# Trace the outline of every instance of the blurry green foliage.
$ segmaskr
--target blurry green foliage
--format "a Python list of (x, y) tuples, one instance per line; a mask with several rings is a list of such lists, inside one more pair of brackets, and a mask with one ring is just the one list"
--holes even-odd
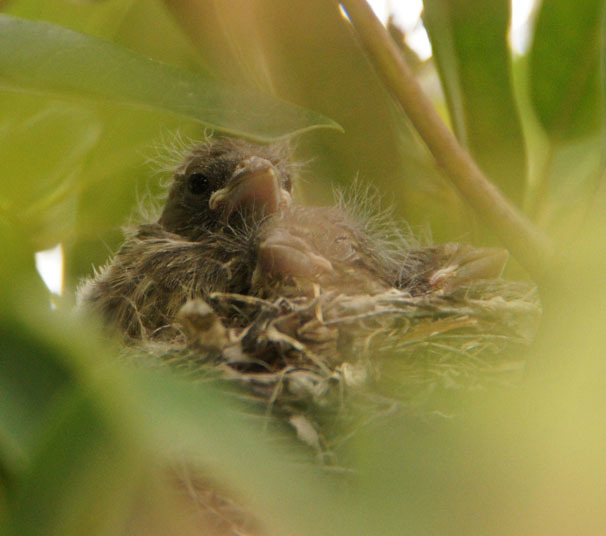
[(537, 156), (537, 169), (527, 201), (527, 208), (541, 225), (551, 227), (556, 234), (561, 234), (565, 240), (573, 239), (602, 178), (604, 121), (604, 32), (603, 23), (605, 7), (601, 0), (582, 2), (578, 6), (566, 0), (545, 0), (537, 16), (534, 36), (528, 56), (528, 90), (534, 115), (540, 126), (540, 136), (546, 138)]
[(521, 205), (527, 183), (527, 168), (525, 143), (511, 81), (511, 59), (507, 41), (510, 16), (509, 0), (494, 0), (490, 2), (479, 0), (426, 0), (423, 19), (431, 38), (436, 62), (447, 99), (452, 125), (458, 139), (473, 155), (483, 170), (513, 202)]
[[(11, 89), (0, 94), (0, 528), (1, 534), (190, 534), (192, 515), (166, 488), (166, 463), (177, 455), (197, 461), (259, 514), (272, 534), (604, 534), (605, 428), (605, 250), (606, 188), (603, 181), (604, 13), (603, 1), (544, 0), (537, 14), (536, 30), (528, 58), (513, 58), (517, 84), (511, 89), (506, 34), (507, 2), (426, 1), (426, 19), (445, 95), (452, 128), (491, 177), (516, 202), (526, 198), (537, 221), (559, 240), (566, 262), (555, 267), (552, 285), (541, 289), (546, 312), (541, 335), (529, 354), (528, 380), (509, 392), (460, 393), (440, 409), (458, 416), (451, 419), (403, 414), (365, 428), (344, 450), (355, 476), (331, 475), (287, 461), (296, 445), (282, 451), (215, 384), (185, 385), (164, 374), (126, 369), (115, 359), (117, 348), (69, 314), (69, 302), (77, 280), (106, 258), (121, 240), (117, 228), (131, 214), (138, 197), (158, 192), (157, 177), (145, 163), (171, 131), (202, 138), (202, 123), (212, 122), (203, 98), (188, 102), (183, 87), (239, 87), (230, 95), (251, 95), (245, 115), (224, 126), (245, 135), (267, 137), (323, 123), (318, 113), (339, 123), (346, 131), (314, 130), (296, 139), (301, 159), (309, 159), (302, 196), (325, 202), (331, 184), (348, 184), (357, 174), (386, 194), (413, 225), (430, 222), (438, 239), (459, 239), (483, 234), (475, 219), (443, 177), (378, 78), (335, 3), (313, 0), (252, 0), (243, 4), (218, 0), (138, 0), (72, 1), (14, 0), (0, 4), (5, 14), (39, 22), (0, 18), (0, 84)], [(33, 252), (63, 241), (70, 289), (64, 307), (52, 312), (33, 263)], [(419, 74), (425, 87), (437, 84), (437, 74), (424, 66)], [(92, 40), (48, 23), (104, 39)], [(219, 103), (219, 118), (234, 117)], [(300, 106), (291, 116), (283, 100)]]
[(589, 0), (577, 3), (566, 0), (544, 0), (536, 22), (535, 35), (530, 53), (530, 67), (531, 71), (530, 90), (536, 112), (547, 134), (555, 141), (563, 141), (571, 138), (587, 136), (598, 131), (603, 127), (600, 111), (603, 93), (602, 67), (599, 60), (603, 53), (602, 24), (605, 3), (600, 0)]
[(300, 131), (322, 126), (337, 128), (334, 123), (314, 113), (247, 90), (237, 90), (227, 85), (154, 61), (112, 44), (53, 25), (3, 16), (0, 20), (0, 62), (3, 87), (22, 92), (40, 92), (75, 98), (86, 97), (102, 100), (106, 99), (169, 112), (200, 121), (207, 126), (233, 134), (245, 135), (263, 140), (270, 140)]

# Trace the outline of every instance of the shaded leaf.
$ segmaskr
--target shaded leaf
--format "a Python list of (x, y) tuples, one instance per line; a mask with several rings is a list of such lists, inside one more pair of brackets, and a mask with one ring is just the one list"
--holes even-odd
[(83, 186), (82, 169), (98, 141), (102, 128), (100, 118), (89, 109), (62, 102), (49, 102), (44, 99), (26, 98), (22, 95), (12, 94), (0, 100), (0, 113), (3, 119), (0, 129), (0, 160), (3, 164), (3, 186), (0, 192), (0, 208), (28, 234), (35, 249), (47, 249), (75, 234), (76, 200)]
[(41, 2), (37, 0), (12, 0), (3, 10), (6, 14), (26, 19), (45, 21), (88, 34), (104, 38), (111, 39), (127, 15), (140, 0), (131, 0), (92, 2), (85, 1), (76, 3), (63, 0), (52, 2)]
[(0, 201), (5, 209), (40, 211), (59, 201), (59, 190), (67, 193), (74, 188), (74, 184), (65, 184), (75, 168), (77, 168), (97, 141), (100, 133), (99, 120), (88, 110), (63, 104), (44, 106), (34, 110), (10, 109), (16, 103), (9, 101), (2, 106), (3, 118), (3, 127), (0, 131), (0, 160), (3, 164), (6, 175), (0, 195)]
[(530, 90), (532, 102), (540, 121), (550, 138), (555, 141), (560, 141), (596, 133), (601, 126), (601, 90), (600, 57), (602, 42), (602, 21), (604, 13), (604, 0), (586, 0), (582, 2), (571, 2), (567, 0), (544, 0), (537, 18), (529, 63)]
[(139, 55), (117, 45), (46, 23), (27, 21), (3, 15), (0, 19), (0, 86), (18, 91), (29, 91), (66, 96), (81, 96), (98, 99), (106, 99), (151, 108), (160, 109), (193, 119), (222, 131), (264, 140), (268, 140), (319, 127), (339, 128), (334, 122), (310, 111), (246, 89), (238, 89)]
[(116, 428), (106, 421), (91, 400), (78, 394), (68, 398), (56, 410), (45, 431), (45, 436), (38, 446), (36, 455), (31, 468), (23, 479), (14, 498), (7, 526), (7, 534), (24, 536), (41, 534), (63, 536), (121, 534), (133, 500), (132, 496), (137, 474), (144, 459), (125, 436), (121, 441)]
[(461, 143), (468, 148), (483, 170), (510, 199), (520, 205), (526, 186), (526, 152), (518, 110), (513, 93), (510, 59), (507, 37), (510, 14), (509, 0), (496, 0), (489, 2), (482, 0), (425, 0), (424, 5), (424, 22), (431, 40), (434, 56), (445, 92), (454, 132)]
[(4, 318), (0, 330), (0, 416), (0, 454), (10, 474), (22, 469), (29, 461), (39, 435), (45, 424), (45, 419), (49, 409), (55, 399), (68, 383), (70, 378), (69, 372), (61, 363), (57, 349), (44, 344), (21, 327)]
[[(109, 354), (100, 350), (97, 339), (91, 331), (64, 326), (65, 316), (53, 326), (29, 330), (28, 336), (39, 337), (39, 361), (60, 362), (76, 374), (64, 396), (40, 405), (46, 412), (44, 424), (29, 455), (30, 460), (10, 495), (10, 509), (0, 530), (3, 534), (24, 536), (41, 534), (63, 536), (121, 534), (128, 528), (133, 515), (155, 516), (158, 506), (140, 503), (151, 493), (173, 490), (183, 496), (183, 501), (193, 501), (189, 509), (205, 508), (195, 503), (196, 498), (174, 488), (175, 480), (169, 468), (186, 460), (219, 483), (219, 489), (234, 489), (272, 526), (298, 534), (320, 531), (328, 518), (335, 528), (353, 526), (353, 520), (343, 519), (330, 497), (330, 479), (317, 470), (287, 461), (294, 452), (276, 448), (264, 431), (260, 419), (252, 419), (232, 397), (226, 397), (211, 383), (184, 383), (165, 371), (144, 371), (115, 365)], [(151, 479), (164, 468), (164, 482), (150, 482), (159, 489), (142, 489), (142, 482)], [(27, 349), (28, 341), (26, 337), (15, 340), (16, 351)], [(140, 534), (166, 534), (169, 527), (145, 531)], [(309, 501), (312, 491), (316, 497), (323, 497), (320, 505)], [(172, 519), (172, 530), (184, 520), (178, 516)], [(21, 369), (20, 381), (27, 382), (29, 374)], [(55, 356), (49, 356), (49, 348), (55, 349)], [(277, 496), (281, 508), (275, 508)], [(207, 533), (183, 531), (187, 534)], [(48, 369), (41, 366), (41, 375)]]
[(53, 2), (42, 2), (38, 0), (19, 0), (10, 3), (4, 11), (9, 15), (32, 20), (40, 20), (118, 43), (142, 54), (172, 64), (188, 68), (200, 66), (199, 58), (179, 28), (167, 12), (161, 0), (124, 0), (80, 1), (60, 0)]

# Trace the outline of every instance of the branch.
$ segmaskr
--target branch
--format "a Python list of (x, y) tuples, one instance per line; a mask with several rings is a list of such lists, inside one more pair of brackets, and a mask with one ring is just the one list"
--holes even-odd
[(429, 99), (423, 92), (413, 73), (383, 26), (365, 0), (341, 0), (340, 4), (346, 11), (375, 68), (396, 100), (400, 104), (443, 171), (488, 227), (492, 229), (518, 260), (535, 279), (540, 280), (545, 276), (554, 252), (552, 242), (489, 181), (469, 154), (459, 143), (440, 118)]

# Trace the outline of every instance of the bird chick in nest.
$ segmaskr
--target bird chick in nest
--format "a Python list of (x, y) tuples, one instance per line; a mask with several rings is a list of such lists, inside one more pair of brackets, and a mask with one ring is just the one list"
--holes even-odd
[(207, 299), (212, 292), (249, 293), (252, 274), (256, 260), (255, 243), (257, 227), (266, 215), (282, 209), (291, 203), (292, 168), (282, 146), (255, 146), (235, 140), (225, 139), (195, 147), (175, 172), (164, 207), (157, 221), (142, 224), (127, 231), (124, 244), (112, 260), (79, 289), (78, 303), (80, 308), (97, 313), (131, 339), (146, 339), (173, 336), (172, 328), (180, 308), (191, 298)]
[[(332, 413), (342, 419), (343, 388), (347, 386), (374, 415), (391, 413), (393, 401), (362, 392), (367, 378), (367, 363), (359, 357), (381, 348), (383, 339), (399, 340), (406, 352), (440, 332), (457, 332), (458, 338), (448, 341), (457, 359), (467, 351), (475, 365), (477, 344), (460, 337), (462, 329), (474, 333), (494, 324), (493, 300), (484, 308), (442, 302), (473, 281), (499, 277), (508, 255), (503, 249), (479, 248), (454, 243), (425, 247), (411, 246), (406, 237), (374, 227), (347, 202), (334, 207), (315, 207), (293, 204), (292, 187), (298, 165), (291, 163), (288, 150), (280, 145), (259, 146), (233, 139), (221, 139), (194, 147), (174, 173), (165, 205), (157, 221), (148, 221), (128, 231), (123, 246), (110, 262), (79, 288), (79, 308), (96, 313), (145, 353), (156, 344), (161, 362), (195, 372), (217, 369), (223, 378), (236, 381), (275, 415), (282, 415), (295, 429), (298, 436), (325, 459), (327, 435), (336, 436), (341, 428), (332, 424)], [(241, 534), (241, 521), (251, 517), (225, 499), (226, 508), (200, 510), (233, 527), (233, 533)], [(303, 409), (309, 401), (324, 409), (318, 419)], [(495, 337), (499, 342), (508, 336), (498, 332)], [(441, 357), (438, 368), (443, 373), (444, 363)], [(418, 373), (408, 374), (418, 383)], [(210, 487), (213, 497), (222, 496)], [(323, 417), (329, 426), (320, 426)]]
[(368, 233), (363, 223), (341, 207), (310, 207), (293, 205), (272, 215), (259, 230), (256, 270), (253, 274), (252, 289), (258, 293), (271, 296), (297, 296), (311, 293), (312, 288), (320, 288), (346, 294), (378, 294), (393, 289), (407, 291), (412, 297), (425, 294), (446, 295), (462, 285), (478, 279), (491, 279), (500, 276), (508, 256), (505, 250), (498, 248), (475, 248), (468, 245), (449, 243), (437, 246), (410, 248), (403, 237), (391, 242), (388, 250), (381, 238)]
[[(157, 221), (142, 224), (127, 233), (125, 242), (115, 257), (79, 289), (79, 307), (96, 312), (131, 340), (167, 339), (174, 336), (180, 310), (189, 300), (200, 299), (207, 301), (216, 292), (269, 298), (311, 296), (327, 291), (345, 294), (379, 294), (394, 289), (409, 292), (412, 297), (427, 294), (448, 294), (461, 285), (474, 280), (499, 277), (507, 258), (507, 251), (496, 248), (475, 248), (454, 243), (411, 249), (405, 240), (392, 242), (387, 249), (384, 241), (368, 232), (366, 224), (343, 207), (311, 207), (292, 204), (292, 186), (297, 166), (291, 163), (288, 149), (281, 145), (260, 146), (233, 139), (219, 139), (195, 147), (175, 172), (164, 207)], [(232, 327), (238, 324), (238, 317), (221, 319)]]

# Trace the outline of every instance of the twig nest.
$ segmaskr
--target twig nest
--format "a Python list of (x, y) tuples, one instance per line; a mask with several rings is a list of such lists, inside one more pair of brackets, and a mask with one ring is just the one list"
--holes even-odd
[[(321, 406), (330, 404), (346, 390), (363, 388), (380, 374), (381, 356), (399, 360), (409, 370), (400, 379), (403, 386), (440, 384), (445, 387), (477, 386), (521, 368), (522, 362), (503, 352), (507, 347), (528, 344), (534, 335), (541, 311), (534, 285), (495, 280), (478, 282), (448, 296), (436, 295), (411, 296), (408, 292), (393, 289), (377, 295), (347, 295), (335, 292), (319, 293), (316, 297), (281, 298), (271, 301), (244, 295), (215, 293), (211, 298), (213, 307), (199, 300), (186, 303), (178, 316), (188, 337), (169, 343), (166, 359), (174, 363), (197, 362), (200, 370), (206, 368), (218, 370), (222, 376), (246, 385), (260, 396), (273, 404), (308, 401)], [(183, 349), (175, 362), (175, 345)], [(238, 319), (238, 326), (233, 325), (234, 314)]]

